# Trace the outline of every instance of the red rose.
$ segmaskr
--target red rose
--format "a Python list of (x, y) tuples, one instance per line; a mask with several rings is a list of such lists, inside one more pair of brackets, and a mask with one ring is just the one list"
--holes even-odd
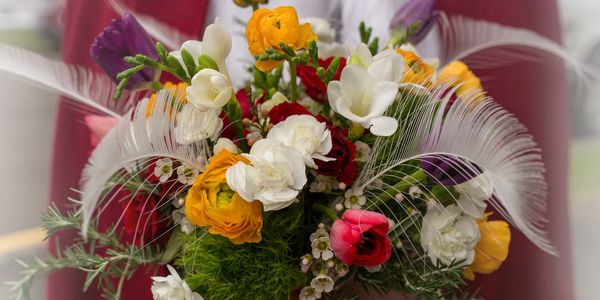
[(324, 161), (316, 160), (318, 175), (335, 176), (338, 181), (345, 183), (348, 187), (352, 184), (357, 175), (358, 164), (354, 161), (356, 153), (356, 145), (347, 139), (348, 133), (347, 129), (339, 128), (340, 127), (327, 126), (331, 133), (332, 143), (332, 150), (325, 156), (335, 158), (335, 160), (329, 161)]
[[(326, 86), (317, 75), (315, 69), (311, 67), (303, 65), (299, 65), (297, 68), (298, 75), (301, 79), (303, 85), (305, 89), (306, 94), (316, 101), (323, 103), (327, 101), (327, 88)], [(333, 78), (333, 80), (339, 80), (342, 70), (346, 64), (346, 58), (341, 58), (339, 67), (336, 73)], [(324, 60), (322, 59), (318, 59), (318, 65), (327, 69), (331, 63), (334, 57), (331, 57)]]
[(156, 204), (154, 196), (141, 192), (137, 192), (134, 196), (130, 190), (123, 188), (115, 195), (115, 200), (119, 202), (123, 211), (123, 218), (122, 222), (124, 235), (122, 237), (123, 241), (127, 243), (132, 243), (137, 246), (143, 246), (147, 244), (157, 242), (153, 240), (158, 236), (159, 227), (160, 223), (158, 214), (156, 210)]
[(295, 115), (312, 115), (308, 109), (301, 105), (297, 103), (284, 102), (272, 108), (268, 114), (269, 119), (271, 124), (277, 124), (280, 122), (285, 120), (288, 116)]
[(389, 226), (388, 219), (382, 214), (370, 211), (352, 209), (347, 211), (343, 214), (342, 219), (337, 219), (332, 226), (330, 238), (332, 250), (337, 258), (349, 265), (357, 265), (365, 267), (372, 267), (380, 265), (388, 261), (391, 255), (391, 243), (388, 234)]

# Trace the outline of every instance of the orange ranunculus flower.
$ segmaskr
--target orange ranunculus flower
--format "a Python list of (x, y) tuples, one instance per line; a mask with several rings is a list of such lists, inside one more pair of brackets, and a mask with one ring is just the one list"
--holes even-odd
[[(297, 51), (302, 49), (308, 46), (310, 42), (317, 39), (317, 35), (313, 32), (309, 23), (299, 24), (297, 13), (294, 7), (288, 6), (281, 6), (272, 10), (266, 9), (259, 9), (254, 12), (250, 19), (246, 28), (246, 36), (250, 51), (254, 56), (266, 53), (266, 49), (271, 48), (280, 50), (280, 43), (283, 42), (291, 48)], [(282, 64), (282, 61), (257, 61), (256, 66), (260, 71), (267, 72)]]
[(476, 246), (475, 251), (475, 256), (473, 262), (464, 270), (463, 275), (467, 280), (474, 280), (476, 273), (485, 274), (489, 274), (497, 270), (508, 256), (511, 233), (508, 223), (503, 221), (487, 221), (488, 217), (492, 213), (486, 213), (483, 218), (478, 220), (480, 231), (480, 240)]
[(186, 196), (185, 211), (190, 222), (198, 226), (207, 226), (209, 233), (216, 234), (226, 237), (234, 244), (251, 243), (261, 242), (262, 216), (262, 205), (259, 201), (247, 202), (228, 187), (226, 180), (226, 170), (238, 162), (251, 163), (241, 155), (235, 155), (226, 150), (222, 150), (213, 156), (202, 174), (198, 177)]
[[(473, 89), (478, 91), (483, 92), (483, 88), (480, 79), (469, 69), (467, 65), (460, 61), (453, 61), (445, 67), (441, 71), (437, 79), (437, 84), (446, 84), (452, 87), (458, 86), (460, 83), (460, 87), (456, 91), (456, 95), (460, 96), (468, 90)], [(481, 99), (483, 99), (483, 94), (481, 94)]]
[(427, 63), (420, 57), (412, 51), (408, 50), (404, 50), (399, 48), (395, 51), (402, 56), (406, 65), (404, 73), (403, 83), (413, 83), (425, 86), (430, 86), (432, 79), (435, 73), (435, 68)]
[[(162, 87), (171, 91), (173, 95), (183, 95), (183, 103), (171, 103), (170, 112), (170, 116), (172, 113), (174, 108), (181, 108), (181, 106), (187, 102), (186, 93), (187, 84), (183, 82), (175, 84), (170, 82), (166, 82)], [(158, 93), (156, 92), (151, 95), (146, 108), (146, 117), (148, 118), (151, 116), (156, 98)], [(166, 108), (163, 109), (166, 110)]]

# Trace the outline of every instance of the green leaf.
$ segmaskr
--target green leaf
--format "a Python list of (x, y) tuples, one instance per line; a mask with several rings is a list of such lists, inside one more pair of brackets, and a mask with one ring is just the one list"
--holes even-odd
[(161, 259), (160, 264), (167, 264), (171, 262), (178, 255), (184, 244), (185, 240), (184, 236), (185, 234), (179, 230), (176, 230), (171, 236), (166, 246), (166, 248)]
[(234, 96), (228, 103), (224, 108), (224, 110), (236, 132), (237, 138), (243, 138), (243, 126), (241, 121), (242, 115), (240, 104)]
[(204, 68), (208, 68), (219, 71), (219, 69), (217, 63), (210, 57), (206, 55), (201, 55), (198, 60), (200, 66), (201, 66)]

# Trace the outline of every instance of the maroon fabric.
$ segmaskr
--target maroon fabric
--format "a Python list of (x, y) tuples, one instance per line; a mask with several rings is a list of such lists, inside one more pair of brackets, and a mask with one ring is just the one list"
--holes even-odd
[[(482, 286), (481, 295), (488, 299), (573, 299), (573, 294), (567, 199), (568, 112), (565, 73), (559, 60), (551, 60), (536, 62), (522, 62), (488, 70), (475, 70), (476, 74), (485, 79), (484, 86), (491, 96), (516, 115), (527, 126), (542, 149), (547, 171), (546, 176), (549, 184), (548, 207), (548, 214), (550, 238), (561, 254), (559, 258), (548, 255), (538, 249), (521, 234), (514, 229), (509, 257), (500, 270), (491, 275), (479, 275), (474, 287)], [(560, 41), (560, 27), (556, 2), (552, 0), (442, 0), (437, 2), (440, 8), (450, 14), (463, 15), (533, 30), (556, 41)]]
[[(73, 207), (67, 200), (68, 196), (77, 199), (78, 195), (69, 189), (78, 187), (81, 172), (92, 149), (90, 145), (90, 132), (83, 124), (83, 114), (74, 110), (68, 105), (61, 103), (57, 118), (52, 177), (51, 200), (63, 211)], [(68, 0), (62, 18), (64, 23), (63, 50), (64, 61), (101, 71), (93, 62), (89, 54), (89, 48), (94, 38), (116, 15), (104, 0)], [(139, 13), (151, 15), (185, 33), (199, 37), (203, 30), (209, 0), (175, 0), (170, 2), (161, 0), (125, 0), (122, 1)], [(85, 294), (81, 292), (85, 276), (82, 272), (74, 270), (63, 270), (49, 275), (47, 283), (47, 300), (100, 299), (101, 292), (93, 287)], [(150, 270), (141, 270), (128, 281), (124, 290), (123, 299), (151, 299), (150, 286)], [(76, 232), (65, 232), (49, 240), (49, 251), (55, 255), (57, 242), (63, 250), (77, 234)], [(113, 210), (119, 210), (118, 204)]]

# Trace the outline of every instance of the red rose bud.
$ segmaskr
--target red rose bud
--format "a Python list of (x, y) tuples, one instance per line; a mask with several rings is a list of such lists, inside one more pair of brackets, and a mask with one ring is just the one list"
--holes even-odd
[(331, 242), (331, 247), (336, 257), (346, 264), (351, 265), (357, 265), (365, 267), (374, 267), (382, 264), (388, 261), (391, 256), (391, 243), (388, 236), (389, 226), (388, 219), (382, 214), (370, 211), (352, 209), (347, 211), (343, 214), (342, 219), (337, 219), (332, 226), (330, 238)]
[(126, 243), (131, 243), (139, 247), (153, 242), (158, 235), (160, 222), (156, 207), (155, 197), (138, 191), (134, 196), (131, 191), (122, 188), (115, 196), (115, 200), (119, 202), (123, 211), (123, 233), (122, 240)]
[(297, 103), (284, 102), (274, 107), (269, 111), (268, 116), (271, 124), (277, 124), (280, 122), (285, 120), (288, 116), (295, 115), (312, 115), (308, 109), (301, 105)]
[[(299, 65), (297, 68), (297, 73), (300, 78), (305, 90), (306, 94), (314, 100), (323, 103), (327, 102), (327, 88), (325, 84), (321, 80), (318, 76), (315, 69), (311, 67), (303, 65)], [(342, 70), (346, 64), (346, 59), (341, 57), (340, 61), (340, 65), (332, 80), (339, 80)], [(326, 69), (328, 68), (334, 58), (335, 57), (331, 57), (324, 60), (322, 59), (318, 59), (318, 65)]]
[(327, 126), (331, 133), (332, 143), (332, 150), (325, 156), (336, 159), (331, 161), (325, 161), (315, 160), (318, 167), (317, 173), (321, 175), (331, 176), (335, 176), (338, 181), (350, 186), (353, 182), (357, 175), (358, 164), (354, 161), (356, 153), (356, 145), (347, 139), (348, 131), (342, 128), (330, 126)]

